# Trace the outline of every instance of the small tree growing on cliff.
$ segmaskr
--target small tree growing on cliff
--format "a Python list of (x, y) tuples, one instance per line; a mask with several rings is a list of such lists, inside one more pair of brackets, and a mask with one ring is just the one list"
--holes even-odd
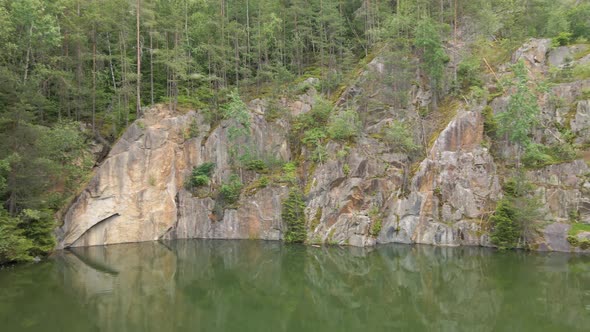
[(301, 243), (306, 240), (305, 217), (305, 204), (303, 200), (303, 196), (299, 190), (291, 190), (288, 197), (283, 203), (281, 216), (284, 223), (286, 223), (288, 228), (285, 234), (284, 240), (289, 243)]
[(515, 221), (515, 212), (514, 208), (510, 203), (508, 199), (503, 199), (498, 202), (495, 213), (491, 218), (491, 220), (494, 225), (494, 229), (491, 236), (492, 243), (496, 245), (501, 249), (509, 249), (517, 246), (519, 235), (518, 225)]
[(515, 80), (514, 85), (515, 91), (509, 100), (506, 111), (497, 114), (498, 134), (506, 136), (510, 142), (517, 144), (518, 148), (518, 165), (520, 165), (520, 158), (522, 154), (522, 150), (527, 148), (531, 143), (530, 134), (532, 129), (538, 122), (539, 107), (536, 95), (529, 85), (527, 70), (523, 61), (520, 61), (512, 67), (515, 75)]
[(533, 196), (533, 187), (529, 182), (525, 180), (524, 175), (521, 174), (516, 177), (507, 180), (504, 186), (504, 198), (498, 202), (495, 213), (491, 218), (494, 228), (491, 235), (492, 243), (496, 245), (501, 249), (507, 249), (519, 247), (527, 248), (534, 238), (537, 231), (536, 226), (536, 222), (540, 215), (539, 211), (540, 203), (537, 198)]
[(191, 174), (184, 185), (189, 189), (196, 187), (205, 186), (209, 184), (210, 178), (215, 167), (215, 164), (211, 162), (207, 162), (193, 168)]
[(337, 140), (354, 140), (360, 133), (361, 128), (361, 124), (359, 118), (358, 113), (352, 110), (345, 110), (331, 116), (328, 126), (327, 130), (330, 137)]
[(384, 142), (390, 146), (394, 152), (399, 152), (404, 153), (410, 156), (414, 157), (420, 154), (421, 150), (421, 146), (415, 143), (412, 131), (410, 126), (402, 122), (398, 121), (393, 121), (391, 124), (383, 129), (383, 138)]

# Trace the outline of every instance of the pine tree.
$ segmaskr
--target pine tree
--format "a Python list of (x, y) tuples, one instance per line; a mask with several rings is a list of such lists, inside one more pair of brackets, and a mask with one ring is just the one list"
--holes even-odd
[(281, 216), (283, 221), (287, 226), (287, 230), (284, 236), (284, 240), (289, 243), (303, 243), (306, 239), (305, 216), (304, 209), (305, 211), (305, 205), (302, 194), (296, 190), (291, 190), (287, 198), (283, 203)]

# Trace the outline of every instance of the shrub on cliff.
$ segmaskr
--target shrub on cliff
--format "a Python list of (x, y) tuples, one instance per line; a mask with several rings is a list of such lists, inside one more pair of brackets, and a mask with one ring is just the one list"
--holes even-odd
[(287, 224), (287, 230), (284, 237), (285, 242), (292, 243), (303, 243), (306, 239), (305, 216), (304, 209), (305, 211), (305, 204), (303, 200), (303, 196), (299, 190), (291, 190), (287, 199), (283, 201), (282, 212), (281, 214), (283, 222)]
[(225, 205), (231, 206), (237, 203), (239, 199), (243, 185), (240, 179), (236, 174), (232, 174), (227, 182), (222, 185), (220, 189), (220, 197)]
[(193, 168), (192, 172), (190, 176), (186, 181), (185, 185), (188, 189), (196, 187), (205, 186), (209, 184), (210, 178), (215, 167), (215, 164), (211, 162), (207, 162)]
[(539, 211), (540, 203), (534, 195), (534, 186), (529, 182), (525, 180), (523, 175), (519, 175), (518, 177), (507, 179), (503, 188), (505, 196), (498, 203), (494, 214), (491, 218), (493, 229), (491, 236), (491, 241), (501, 249), (507, 249), (519, 247), (528, 248), (529, 244), (533, 241), (537, 231), (537, 220), (540, 216)]
[(411, 156), (415, 156), (420, 154), (422, 147), (415, 143), (413, 133), (411, 127), (405, 123), (398, 121), (394, 121), (393, 123), (383, 129), (383, 138), (384, 142), (392, 148), (394, 152), (404, 153)]
[(353, 140), (360, 134), (361, 126), (360, 121), (358, 115), (359, 114), (352, 110), (347, 110), (334, 114), (330, 119), (328, 126), (328, 133), (331, 138), (338, 140)]
[(508, 249), (517, 247), (519, 236), (519, 227), (515, 220), (516, 212), (513, 207), (507, 199), (503, 199), (498, 202), (495, 213), (491, 218), (494, 228), (491, 237), (492, 243), (496, 245), (501, 249)]

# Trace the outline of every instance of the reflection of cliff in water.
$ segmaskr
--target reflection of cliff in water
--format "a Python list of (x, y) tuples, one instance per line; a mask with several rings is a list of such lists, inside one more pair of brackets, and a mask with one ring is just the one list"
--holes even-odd
[(175, 285), (174, 278), (176, 271), (176, 255), (166, 247), (158, 243), (143, 243), (130, 245), (121, 245), (75, 248), (61, 253), (58, 257), (58, 271), (66, 289), (71, 289), (75, 297), (79, 298), (88, 311), (92, 312), (97, 321), (96, 324), (104, 331), (165, 331), (174, 321), (173, 310)]
[(585, 258), (558, 254), (498, 253), (487, 249), (392, 245), (372, 249), (325, 247), (286, 246), (277, 242), (243, 241), (186, 240), (170, 242), (79, 248), (61, 254), (58, 261), (60, 278), (97, 320), (93, 323), (105, 331), (162, 331), (194, 329), (198, 330), (254, 331), (317, 330), (352, 331), (380, 329), (449, 331), (545, 330), (566, 326), (572, 330), (584, 330), (590, 323), (586, 306), (590, 304), (590, 277)]

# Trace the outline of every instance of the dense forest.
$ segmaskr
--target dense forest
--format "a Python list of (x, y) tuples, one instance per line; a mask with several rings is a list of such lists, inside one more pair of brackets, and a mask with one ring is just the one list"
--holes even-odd
[[(590, 39), (590, 2), (577, 0), (200, 0), (0, 0), (0, 161), (0, 263), (17, 260), (26, 261), (49, 252), (54, 247), (53, 232), (60, 212), (87, 179), (96, 157), (90, 152), (95, 141), (107, 146), (113, 143), (127, 126), (141, 115), (144, 108), (159, 103), (168, 104), (171, 109), (197, 108), (214, 118), (219, 116), (224, 104), (238, 98), (248, 100), (258, 96), (288, 95), (295, 83), (309, 77), (320, 78), (319, 90), (328, 100), (339, 92), (354, 68), (367, 62), (377, 52), (389, 52), (400, 72), (391, 82), (394, 89), (408, 80), (406, 68), (417, 66), (427, 78), (435, 94), (453, 94), (477, 84), (482, 59), (477, 54), (491, 48), (509, 53), (529, 37), (550, 37), (558, 44), (585, 43)], [(449, 58), (465, 43), (469, 43), (463, 62), (449, 70)]]

